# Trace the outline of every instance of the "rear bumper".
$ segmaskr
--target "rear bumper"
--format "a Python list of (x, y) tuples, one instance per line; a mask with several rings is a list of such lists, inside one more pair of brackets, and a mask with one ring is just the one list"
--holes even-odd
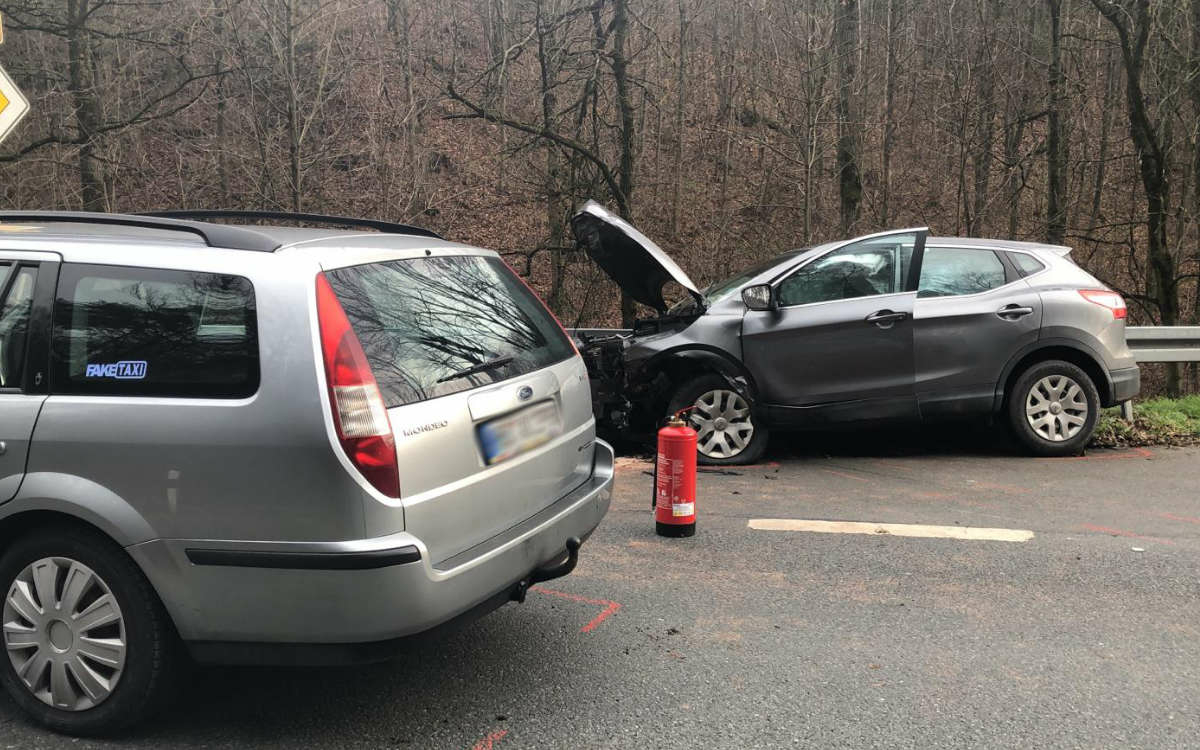
[(1112, 403), (1107, 405), (1114, 405), (1132, 399), (1140, 392), (1140, 368), (1136, 367), (1127, 368), (1110, 371)]
[(597, 441), (592, 473), (588, 481), (532, 517), (481, 544), (434, 566), (421, 539), (405, 532), (375, 539), (330, 543), (233, 542), (208, 540), (155, 540), (127, 548), (158, 591), (182, 638), (200, 660), (247, 663), (326, 663), (384, 658), (391, 642), (452, 622), (475, 617), (503, 604), (517, 585), (535, 570), (564, 557), (568, 537), (588, 537), (610, 507), (613, 476), (613, 451), (604, 441)]

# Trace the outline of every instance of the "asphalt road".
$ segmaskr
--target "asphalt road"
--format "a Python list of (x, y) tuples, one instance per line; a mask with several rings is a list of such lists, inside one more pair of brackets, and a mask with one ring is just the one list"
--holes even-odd
[[(697, 748), (809, 747), (814, 748), (1195, 748), (1200, 732), (1200, 449), (1100, 451), (1081, 459), (1042, 460), (1016, 457), (1006, 445), (967, 433), (882, 435), (865, 444), (853, 437), (823, 437), (777, 446), (760, 466), (700, 476), (699, 535), (682, 541), (657, 538), (649, 515), (649, 464), (624, 459), (612, 512), (584, 549), (578, 570), (465, 630), (383, 665), (348, 670), (210, 669), (197, 671), (172, 711), (116, 743), (66, 740), (28, 727), (8, 699), (0, 697), (0, 747), (295, 748)], [(1032, 530), (1030, 541), (1010, 542), (752, 530), (747, 521), (758, 518), (831, 520)]]

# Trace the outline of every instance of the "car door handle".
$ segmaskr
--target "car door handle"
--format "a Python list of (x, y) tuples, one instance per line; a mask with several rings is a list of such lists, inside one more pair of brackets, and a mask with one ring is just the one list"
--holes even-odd
[(897, 312), (887, 309), (877, 311), (866, 317), (865, 321), (869, 323), (873, 323), (882, 327), (887, 327), (908, 317), (908, 313), (904, 312)]
[(1033, 313), (1034, 309), (1028, 306), (1022, 306), (1014, 304), (1003, 306), (996, 314), (1003, 319), (1011, 320), (1015, 320)]

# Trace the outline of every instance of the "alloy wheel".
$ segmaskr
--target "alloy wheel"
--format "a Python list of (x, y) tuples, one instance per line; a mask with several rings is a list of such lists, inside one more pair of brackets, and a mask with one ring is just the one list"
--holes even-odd
[(1083, 388), (1071, 378), (1065, 375), (1050, 375), (1037, 381), (1030, 390), (1026, 399), (1026, 418), (1036, 435), (1050, 442), (1060, 442), (1071, 439), (1083, 429), (1088, 417), (1089, 407)]
[(104, 580), (87, 566), (69, 558), (51, 557), (32, 562), (11, 583), (2, 609), (3, 638), (8, 657), (17, 676), (38, 700), (57, 709), (75, 712), (87, 710), (100, 704), (113, 693), (121, 677), (126, 661), (127, 646), (124, 619), (119, 603)]
[(690, 420), (697, 433), (699, 452), (709, 458), (719, 459), (730, 458), (743, 452), (751, 442), (755, 429), (751, 419), (749, 405), (742, 396), (731, 390), (717, 389), (706, 392), (697, 398), (693, 405)]

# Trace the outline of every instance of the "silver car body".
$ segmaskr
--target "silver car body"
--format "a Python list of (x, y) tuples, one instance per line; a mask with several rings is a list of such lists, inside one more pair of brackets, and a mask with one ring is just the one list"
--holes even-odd
[[(663, 415), (672, 388), (704, 371), (719, 374), (751, 399), (756, 419), (773, 429), (808, 429), (858, 422), (905, 421), (998, 413), (1003, 407), (1007, 386), (1030, 363), (1045, 359), (1065, 359), (1079, 365), (1093, 378), (1104, 406), (1134, 397), (1140, 385), (1139, 371), (1125, 340), (1125, 323), (1106, 308), (1086, 300), (1078, 291), (1106, 287), (1071, 261), (1069, 248), (1030, 242), (928, 236), (924, 227), (879, 233), (784, 254), (739, 277), (721, 291), (705, 290), (698, 306), (685, 299), (631, 331), (579, 337), (598, 381), (614, 368), (600, 365), (601, 349), (618, 341), (621, 351), (620, 383), (597, 383), (599, 417), (618, 431), (645, 432)], [(1005, 283), (980, 293), (930, 297), (919, 295), (915, 283), (896, 293), (756, 310), (748, 308), (740, 292), (756, 285), (770, 285), (774, 291), (799, 270), (852, 245), (904, 235), (918, 236), (913, 272), (919, 276), (922, 255), (934, 249), (969, 250), (995, 254), (1004, 267)], [(661, 248), (644, 249), (642, 237), (625, 243), (618, 232), (597, 234), (620, 226), (591, 202), (576, 216), (575, 235), (594, 257), (602, 244), (610, 258), (620, 253), (647, 264)], [(622, 276), (620, 263), (610, 260), (606, 269), (627, 292), (650, 305), (662, 297), (660, 291), (646, 289), (644, 269), (634, 278)], [(692, 284), (671, 265), (652, 280), (660, 287), (672, 279), (690, 293)], [(1029, 256), (1040, 269), (1025, 273), (1016, 266), (1021, 256)], [(867, 320), (878, 313), (895, 313), (900, 320), (887, 324)]]
[[(253, 227), (282, 245), (272, 253), (210, 247), (181, 231), (48, 223), (0, 232), (0, 261), (39, 261), (51, 280), (65, 264), (82, 263), (233, 274), (251, 280), (257, 304), (261, 383), (251, 397), (233, 399), (78, 396), (0, 391), (0, 532), (32, 514), (59, 514), (94, 526), (125, 548), (151, 581), (183, 638), (201, 658), (223, 661), (275, 661), (260, 644), (370, 644), (416, 633), (503, 599), (531, 572), (563, 558), (567, 538), (586, 538), (606, 513), (611, 497), (613, 453), (595, 434), (585, 367), (578, 354), (526, 375), (387, 410), (396, 443), (402, 497), (388, 498), (363, 479), (338, 446), (321, 352), (313, 279), (322, 271), (391, 260), (495, 253), (442, 240), (382, 233)], [(475, 431), (478, 424), (536, 402), (554, 402), (562, 418), (562, 435), (515, 458), (489, 467), (482, 461)]]

